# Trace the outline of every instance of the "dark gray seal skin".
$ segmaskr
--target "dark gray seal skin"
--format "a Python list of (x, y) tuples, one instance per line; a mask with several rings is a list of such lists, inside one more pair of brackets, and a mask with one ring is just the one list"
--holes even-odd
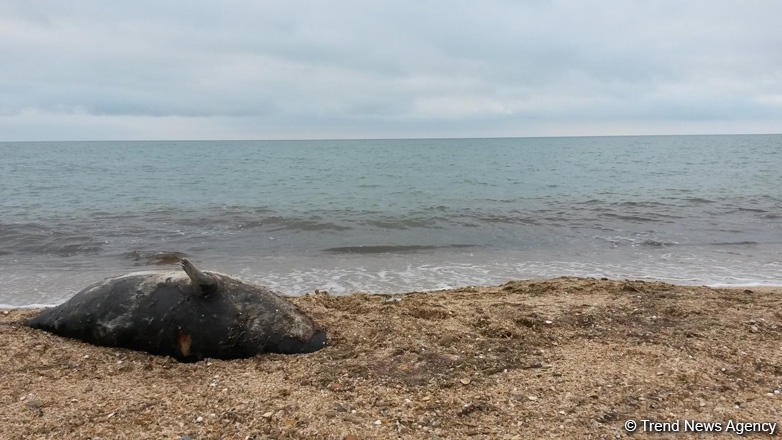
[(327, 345), (326, 333), (294, 305), (266, 288), (245, 283), (223, 274), (201, 271), (186, 259), (181, 261), (183, 272), (139, 272), (108, 279), (88, 287), (61, 305), (48, 309), (26, 322), (28, 326), (103, 346), (122, 347), (175, 357), (178, 361), (190, 362), (209, 357), (223, 359), (244, 358), (267, 352), (282, 353), (305, 353), (315, 351)]

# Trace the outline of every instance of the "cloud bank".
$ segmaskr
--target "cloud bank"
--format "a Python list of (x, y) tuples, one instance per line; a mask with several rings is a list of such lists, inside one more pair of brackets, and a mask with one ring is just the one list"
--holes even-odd
[(643, 2), (617, 0), (574, 2), (533, 0), (518, 1), (276, 2), (234, 1), (218, 2), (3, 2), (0, 9), (0, 140), (77, 139), (231, 139), (504, 136), (687, 133), (779, 132), (782, 114), (782, 32), (778, 31), (782, 3), (767, 1), (667, 1)]

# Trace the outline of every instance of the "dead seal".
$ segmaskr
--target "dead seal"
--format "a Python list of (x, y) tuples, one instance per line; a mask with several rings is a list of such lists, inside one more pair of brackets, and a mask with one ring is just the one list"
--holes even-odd
[(186, 259), (182, 259), (181, 265), (184, 272), (139, 272), (107, 279), (86, 288), (61, 305), (44, 311), (24, 324), (32, 327), (102, 346), (121, 347), (145, 351), (154, 354), (171, 356), (181, 361), (196, 361), (207, 357), (224, 359), (243, 358), (266, 352), (283, 353), (304, 353), (316, 351), (327, 344), (325, 332), (293, 304), (266, 288), (249, 284), (219, 273), (201, 271)]

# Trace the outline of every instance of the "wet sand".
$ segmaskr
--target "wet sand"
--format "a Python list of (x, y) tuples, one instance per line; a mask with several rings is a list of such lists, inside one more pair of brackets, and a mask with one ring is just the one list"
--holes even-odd
[(629, 436), (623, 427), (628, 418), (639, 421), (638, 435), (644, 437), (641, 419), (669, 422), (689, 420), (708, 422), (782, 422), (782, 288), (717, 289), (646, 282), (563, 278), (553, 280), (511, 282), (501, 286), (394, 295), (355, 294), (339, 297), (321, 293), (291, 299), (328, 330), (331, 346), (310, 355), (265, 355), (234, 361), (207, 360), (191, 364), (123, 349), (96, 347), (22, 326), (21, 321), (34, 315), (35, 310), (8, 310), (0, 313), (2, 380), (0, 384), (0, 437), (12, 439), (51, 438), (133, 439), (358, 438), (612, 438)]

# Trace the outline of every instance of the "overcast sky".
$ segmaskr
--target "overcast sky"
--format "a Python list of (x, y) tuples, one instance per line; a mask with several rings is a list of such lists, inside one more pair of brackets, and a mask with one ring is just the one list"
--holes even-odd
[(782, 0), (642, 1), (618, 0), (582, 1), (339, 1), (307, 2), (213, 1), (4, 1), (0, 2), (0, 140), (133, 139), (240, 139), (528, 136), (782, 132)]

